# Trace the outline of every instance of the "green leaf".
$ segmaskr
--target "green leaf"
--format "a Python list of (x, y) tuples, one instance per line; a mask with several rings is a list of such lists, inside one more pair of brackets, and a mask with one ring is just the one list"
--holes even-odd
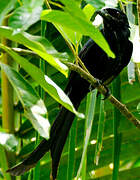
[[(11, 176), (8, 172), (7, 174), (5, 170), (9, 169), (8, 168), (8, 165), (6, 153), (4, 148), (0, 143), (0, 156), (1, 154), (0, 158), (0, 162), (3, 175), (6, 180), (12, 180)], [(3, 179), (2, 177), (1, 179)]]
[(104, 105), (104, 101), (102, 99), (104, 98), (102, 94), (100, 100), (100, 105), (99, 120), (98, 126), (97, 137), (97, 141), (96, 146), (94, 159), (94, 163), (97, 165), (99, 164), (99, 160), (101, 149), (102, 151), (103, 137), (104, 130), (105, 116)]
[[(119, 127), (120, 123), (121, 115), (120, 111), (114, 107), (112, 108), (114, 108), (113, 115), (113, 127), (114, 141), (113, 158), (113, 169), (112, 180), (117, 180), (119, 175), (120, 157), (121, 147), (122, 139), (122, 135), (119, 131)], [(120, 89), (121, 85), (120, 74), (113, 82), (112, 87), (113, 85), (113, 94), (119, 101), (121, 97), (121, 93)]]
[[(68, 40), (75, 45), (76, 48), (77, 43), (81, 40), (82, 36), (82, 35), (81, 33), (77, 33), (68, 28), (63, 26), (64, 25), (60, 25), (53, 23), (54, 25), (62, 35), (62, 36), (65, 37), (63, 38)], [(82, 15), (84, 11), (84, 15), (85, 13), (84, 17), (86, 15), (87, 19), (90, 20), (90, 19), (93, 14), (95, 10), (93, 7), (94, 6), (92, 6), (88, 4), (89, 5), (86, 5), (83, 9)]]
[(82, 156), (80, 164), (77, 175), (77, 177), (78, 179), (80, 175), (86, 161), (86, 157), (87, 149), (89, 141), (92, 128), (92, 126), (94, 118), (96, 103), (96, 101), (97, 89), (93, 90), (92, 92), (88, 93), (86, 105), (86, 117), (85, 126), (84, 139), (84, 143)]
[(35, 9), (28, 8), (24, 6), (20, 6), (22, 7), (17, 8), (13, 13), (11, 17), (9, 19), (9, 26), (10, 26), (15, 29), (18, 29), (18, 33), (20, 29), (20, 31), (22, 31), (26, 30), (32, 25), (38, 21), (39, 21), (41, 12), (42, 11), (42, 7), (40, 6), (33, 8)]
[(53, 24), (59, 32), (60, 32), (64, 39), (65, 39), (71, 43), (73, 43), (73, 44), (75, 47), (77, 43), (76, 38), (77, 33), (73, 32), (72, 30), (68, 28), (57, 24), (58, 23), (53, 23)]
[(38, 68), (34, 65), (29, 62), (24, 58), (20, 56), (9, 48), (1, 44), (0, 43), (0, 47), (10, 55), (16, 62), (20, 64), (23, 68), (38, 84), (51, 96), (58, 102), (61, 104), (70, 111), (77, 115), (78, 117), (83, 118), (84, 118), (84, 115), (76, 111), (67, 95), (47, 76)]
[(38, 36), (33, 36), (27, 33), (23, 32), (21, 34), (21, 32), (14, 34), (14, 30), (12, 28), (3, 26), (0, 26), (0, 36), (11, 40), (19, 43), (22, 44), (35, 52), (41, 57), (44, 59), (50, 64), (62, 73), (67, 77), (68, 75), (68, 70), (67, 66), (60, 62), (59, 60), (62, 59), (68, 59), (68, 57), (66, 53), (62, 54), (57, 52), (55, 48), (52, 46), (48, 40), (42, 37)]
[(85, 0), (86, 2), (90, 4), (97, 9), (99, 9), (105, 6), (105, 1), (103, 0), (95, 0), (97, 1), (89, 0)]
[(8, 151), (14, 152), (15, 151), (18, 144), (18, 142), (14, 135), (13, 134), (3, 133), (5, 132), (0, 132), (0, 144)]
[(137, 106), (137, 109), (140, 113), (140, 102)]
[(38, 1), (34, 0), (23, 0), (23, 5), (28, 8), (32, 9), (38, 7), (38, 6), (42, 6), (44, 1), (45, 0), (36, 0)]
[(93, 26), (91, 22), (89, 21), (88, 20), (85, 14), (82, 12), (84, 15), (83, 19), (78, 16), (74, 16), (74, 14), (72, 14), (72, 15), (67, 12), (65, 12), (57, 10), (44, 10), (43, 12), (42, 10), (41, 18), (42, 20), (46, 20), (46, 21), (60, 25), (63, 27), (69, 28), (75, 32), (81, 33), (81, 34), (89, 36), (110, 56), (113, 57), (115, 57), (114, 53), (111, 50), (108, 44), (101, 33), (97, 28)]
[(6, 14), (10, 12), (14, 7), (15, 4), (17, 0), (3, 0), (5, 1), (1, 0), (0, 1), (0, 26), (2, 23), (2, 21)]
[(19, 29), (22, 31), (26, 30), (33, 24), (40, 20), (40, 14), (42, 10), (42, 8), (43, 0), (37, 0), (39, 1), (33, 0), (24, 0), (23, 2), (23, 6), (21, 6), (14, 11), (12, 15), (11, 17), (10, 15), (9, 22), (9, 26), (13, 27), (14, 29), (18, 29), (19, 32)]
[[(65, 39), (66, 39), (73, 43), (75, 46), (76, 48), (77, 43), (81, 40), (82, 36), (82, 35), (81, 33), (77, 33), (66, 27), (53, 23), (58, 30), (62, 35), (64, 38)], [(95, 10), (93, 7), (94, 6), (92, 6), (88, 4), (88, 5), (85, 6), (83, 10), (83, 11), (85, 14), (88, 20), (90, 20), (90, 19), (93, 14)]]
[(47, 111), (44, 103), (42, 99), (40, 99), (40, 98), (30, 84), (17, 72), (9, 66), (1, 63), (1, 67), (4, 71), (16, 92), (18, 97), (22, 104), (24, 108), (25, 113), (24, 111), (26, 117), (30, 120), (33, 126), (39, 133), (43, 137), (48, 139), (49, 137), (50, 124), (47, 118), (44, 118), (44, 116), (47, 116)]
[(76, 131), (77, 119), (74, 119), (71, 129), (70, 128), (69, 143), (68, 152), (69, 152), (68, 156), (68, 160), (67, 173), (67, 180), (72, 180), (74, 168), (75, 156), (75, 151), (76, 135)]
[(86, 16), (80, 7), (78, 3), (74, 0), (68, 1), (64, 0), (60, 0), (64, 5), (64, 10), (70, 14), (71, 15), (75, 17), (76, 18), (77, 17), (84, 20), (87, 20), (87, 17)]
[(92, 5), (88, 4), (83, 8), (83, 11), (87, 17), (88, 20), (90, 20), (96, 9), (92, 6)]

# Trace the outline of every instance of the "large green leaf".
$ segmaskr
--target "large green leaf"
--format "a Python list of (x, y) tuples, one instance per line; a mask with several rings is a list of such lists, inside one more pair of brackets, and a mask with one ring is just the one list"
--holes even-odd
[[(64, 38), (68, 40), (75, 45), (76, 48), (77, 43), (79, 43), (80, 39), (81, 41), (82, 35), (81, 33), (77, 33), (68, 28), (63, 26), (64, 25), (60, 25), (53, 23), (58, 30), (62, 35)], [(89, 5), (87, 5), (83, 8), (83, 12), (84, 12), (88, 20), (90, 20), (90, 19), (93, 14), (95, 10), (93, 7), (94, 6), (92, 6), (88, 4)]]
[(27, 30), (30, 26), (38, 21), (39, 21), (40, 17), (40, 14), (42, 10), (42, 7), (40, 6), (33, 9), (29, 8), (24, 7), (26, 6), (22, 6), (18, 8), (17, 8), (9, 19), (9, 26), (10, 26), (15, 29), (18, 29), (18, 32), (20, 28), (21, 31)]
[(83, 8), (83, 11), (88, 19), (89, 20), (90, 20), (96, 9), (92, 6), (92, 5), (88, 4)]
[(30, 84), (17, 72), (9, 66), (1, 63), (1, 67), (4, 71), (16, 92), (19, 99), (24, 107), (25, 115), (31, 122), (33, 126), (39, 133), (43, 137), (48, 139), (49, 137), (50, 124), (47, 118), (45, 118), (43, 117), (45, 116), (47, 117), (47, 111), (45, 105), (43, 101), (38, 95)]
[(42, 10), (42, 8), (43, 0), (37, 0), (39, 1), (33, 0), (24, 0), (23, 2), (23, 6), (21, 6), (16, 9), (15, 10), (12, 14), (12, 16), (10, 16), (9, 21), (9, 25), (15, 29), (22, 30), (27, 30), (29, 26), (30, 27), (33, 24), (37, 22), (40, 18), (40, 14)]
[(0, 1), (0, 26), (2, 23), (2, 21), (6, 14), (8, 13), (13, 9), (16, 2), (16, 0), (3, 0), (5, 1), (1, 0)]
[(82, 18), (81, 18), (78, 16), (74, 16), (74, 14), (71, 15), (69, 12), (67, 12), (56, 10), (44, 10), (43, 12), (42, 10), (41, 19), (44, 20), (45, 20), (49, 22), (57, 24), (70, 29), (81, 34), (89, 36), (106, 52), (109, 56), (114, 57), (114, 55), (105, 39), (104, 38), (103, 36), (96, 27), (94, 27), (90, 21), (89, 22), (86, 16), (82, 10), (82, 12), (84, 17)]
[(69, 1), (63, 0), (59, 0), (63, 3), (64, 7), (64, 10), (76, 18), (77, 17), (84, 20), (87, 20), (87, 18), (85, 14), (83, 12), (78, 3), (74, 0)]
[(48, 40), (42, 37), (38, 36), (33, 36), (27, 33), (24, 32), (20, 33), (22, 32), (17, 33), (17, 31), (14, 35), (14, 31), (12, 28), (3, 26), (0, 26), (0, 36), (3, 37), (4, 37), (13, 41), (15, 41), (21, 44), (22, 44), (35, 52), (41, 57), (47, 61), (50, 64), (66, 76), (68, 76), (68, 70), (67, 66), (60, 62), (59, 60), (62, 59), (68, 59), (68, 57), (65, 53), (63, 54), (60, 53), (56, 51), (56, 49), (50, 44)]
[[(63, 26), (64, 25), (60, 25), (53, 23), (54, 25), (62, 35), (64, 38), (64, 39), (68, 40), (75, 45), (75, 48), (78, 42), (79, 44), (80, 39), (81, 41), (82, 35), (81, 33), (77, 33), (68, 28)], [(88, 5), (87, 5), (83, 8), (83, 12), (84, 12), (88, 20), (90, 20), (90, 19), (93, 14), (95, 10), (89, 3)]]
[(29, 75), (51, 96), (58, 102), (61, 104), (70, 111), (76, 114), (78, 117), (83, 118), (84, 118), (83, 114), (77, 112), (73, 106), (70, 100), (66, 94), (46, 75), (38, 68), (34, 65), (29, 62), (29, 61), (24, 58), (20, 56), (9, 48), (1, 44), (0, 43), (0, 48), (1, 48), (9, 54), (16, 62), (20, 64)]
[[(81, 34), (90, 36), (108, 55), (112, 57), (114, 57), (114, 53), (110, 50), (110, 48), (108, 44), (100, 32), (94, 27), (93, 26), (91, 22), (89, 20), (86, 15), (79, 6), (79, 4), (74, 0), (69, 1), (63, 0), (59, 0), (64, 4), (64, 8), (65, 12), (68, 12), (71, 17), (72, 17), (74, 21), (73, 20), (74, 26), (76, 22), (79, 26), (79, 28), (81, 32)], [(66, 22), (61, 23), (64, 25), (65, 23)], [(101, 0), (99, 0), (103, 2), (105, 1)], [(96, 3), (97, 5), (97, 0)], [(81, 30), (83, 30), (84, 28), (84, 31)], [(82, 29), (81, 28), (82, 26)]]

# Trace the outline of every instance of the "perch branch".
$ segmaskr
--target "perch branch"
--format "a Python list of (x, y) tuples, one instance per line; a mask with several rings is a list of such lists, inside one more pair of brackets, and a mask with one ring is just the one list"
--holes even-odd
[[(80, 76), (89, 82), (93, 87), (97, 88), (99, 92), (105, 96), (107, 92), (107, 89), (101, 84), (100, 84), (97, 86), (98, 81), (89, 73), (81, 68), (80, 66), (69, 62), (64, 61), (63, 63), (68, 66), (70, 70), (77, 72), (77, 73), (81, 75)], [(140, 121), (127, 109), (126, 105), (123, 104), (119, 101), (111, 94), (110, 94), (108, 98), (108, 99), (122, 114), (138, 128), (140, 129)], [(12, 50), (14, 50), (16, 52), (20, 53), (21, 55), (24, 54), (29, 55), (38, 56), (37, 54), (29, 50), (25, 50), (18, 48), (12, 48)]]
[[(89, 82), (92, 86), (97, 88), (99, 92), (103, 94), (104, 95), (106, 95), (107, 91), (105, 87), (102, 85), (101, 84), (96, 87), (97, 81), (92, 75), (86, 72), (80, 67), (72, 63), (66, 62), (65, 63), (69, 68), (70, 70), (75, 71), (79, 74), (80, 74), (80, 76)], [(109, 101), (118, 109), (119, 109), (120, 112), (130, 121), (138, 128), (140, 129), (140, 121), (127, 109), (126, 105), (123, 104), (119, 101), (111, 94), (110, 94), (108, 98)]]

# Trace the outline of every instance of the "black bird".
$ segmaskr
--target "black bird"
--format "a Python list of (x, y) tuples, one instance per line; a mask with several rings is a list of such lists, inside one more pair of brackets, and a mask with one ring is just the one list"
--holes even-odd
[[(111, 49), (114, 53), (117, 58), (113, 59), (106, 54), (95, 42), (91, 39), (86, 43), (80, 52), (79, 56), (91, 74), (96, 78), (103, 82), (104, 86), (108, 84), (121, 72), (124, 67), (128, 65), (132, 54), (133, 46), (129, 39), (130, 33), (129, 29), (129, 25), (127, 17), (123, 12), (118, 9), (112, 8), (106, 8), (95, 12), (103, 17), (103, 27), (101, 31), (110, 46)], [(57, 171), (59, 163), (63, 148), (74, 118), (74, 114), (69, 111), (63, 107), (62, 108), (53, 124), (51, 128), (50, 136), (50, 140), (42, 140), (38, 146), (22, 163), (6, 171), (13, 175), (17, 176), (24, 173), (36, 165), (36, 164), (43, 156), (46, 152), (50, 151), (52, 159), (52, 170), (51, 179), (55, 180), (57, 175)], [(78, 75), (76, 72), (72, 72), (68, 85), (66, 89), (66, 93), (68, 93), (71, 100), (75, 107), (77, 109), (81, 101), (85, 96), (89, 90), (89, 83)]]

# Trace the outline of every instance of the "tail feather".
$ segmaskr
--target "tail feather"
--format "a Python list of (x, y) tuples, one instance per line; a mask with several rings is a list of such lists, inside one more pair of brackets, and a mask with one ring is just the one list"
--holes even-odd
[[(42, 140), (40, 144), (37, 147), (23, 162), (16, 166), (7, 170), (10, 174), (15, 176), (19, 176), (23, 174), (35, 166), (38, 161), (44, 156), (44, 154), (50, 150), (51, 151), (52, 163), (52, 170), (51, 179), (54, 180), (56, 179), (58, 167), (61, 155), (70, 129), (74, 118), (74, 114), (63, 107), (58, 115), (51, 128), (50, 135), (50, 139), (48, 140)], [(86, 88), (83, 88), (81, 87), (82, 92), (81, 90), (80, 92), (75, 89), (72, 89), (71, 93), (69, 94), (75, 107), (77, 108), (79, 105), (81, 100), (87, 91), (87, 86), (83, 86), (86, 87)], [(73, 91), (77, 93), (80, 93), (80, 97), (79, 95), (75, 96), (73, 96)]]
[(22, 175), (26, 172), (30, 170), (31, 168), (35, 167), (36, 164), (28, 165), (24, 165), (24, 163), (21, 163), (7, 170), (6, 172), (9, 173), (14, 176), (18, 176)]
[(53, 178), (53, 180), (55, 180), (57, 176), (57, 174), (59, 163), (63, 149), (64, 146), (70, 129), (74, 118), (74, 114), (68, 111), (66, 112), (65, 113), (65, 122), (63, 119), (63, 124), (59, 130), (60, 130), (53, 142), (51, 146), (51, 150), (52, 164), (52, 174), (51, 174)]
[(44, 156), (44, 154), (50, 150), (50, 146), (51, 144), (49, 139), (48, 141), (45, 139), (41, 141), (41, 142), (33, 152), (21, 163), (11, 168), (6, 171), (7, 172), (14, 176), (19, 176), (30, 170), (31, 168), (35, 167), (36, 163)]

